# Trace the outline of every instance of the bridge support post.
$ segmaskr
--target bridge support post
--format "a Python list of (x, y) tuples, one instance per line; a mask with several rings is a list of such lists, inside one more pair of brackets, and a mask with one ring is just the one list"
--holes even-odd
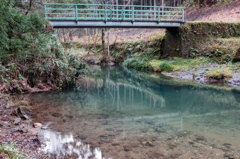
[(180, 33), (179, 28), (168, 28), (167, 27), (166, 32), (165, 38), (163, 46), (164, 47), (163, 54), (164, 57), (181, 57), (182, 55), (182, 42)]

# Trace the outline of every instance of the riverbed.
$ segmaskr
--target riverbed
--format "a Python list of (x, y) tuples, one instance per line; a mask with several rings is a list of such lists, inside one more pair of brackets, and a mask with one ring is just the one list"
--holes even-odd
[(181, 83), (177, 82), (173, 79), (158, 75), (140, 72), (122, 67), (111, 67), (89, 66), (89, 74), (85, 77), (79, 79), (77, 88), (53, 93), (38, 93), (27, 95), (33, 106), (31, 117), (34, 122), (39, 122), (43, 124), (46, 130), (43, 130), (44, 137), (49, 139), (44, 150), (53, 154), (57, 158), (93, 158), (100, 159), (105, 158), (120, 159), (173, 158), (180, 158), (184, 159), (191, 158), (240, 158), (240, 124), (240, 93), (237, 89), (232, 90), (226, 89), (209, 87), (198, 84), (193, 84), (189, 82)]

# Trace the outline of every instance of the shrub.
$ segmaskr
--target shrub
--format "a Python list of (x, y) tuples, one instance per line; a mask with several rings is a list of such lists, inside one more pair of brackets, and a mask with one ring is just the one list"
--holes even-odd
[(144, 71), (148, 70), (152, 70), (153, 69), (151, 65), (150, 65), (148, 60), (144, 58), (129, 58), (123, 62), (123, 65), (127, 67), (136, 69), (137, 70), (146, 70)]
[(233, 72), (228, 68), (219, 68), (208, 72), (207, 74), (206, 72), (206, 76), (212, 79), (216, 79), (218, 80), (232, 77), (233, 76)]
[(10, 159), (14, 158), (18, 159), (23, 158), (28, 158), (27, 154), (23, 151), (19, 151), (15, 145), (17, 143), (10, 143), (10, 144), (3, 142), (0, 146), (0, 150), (1, 154), (6, 154)]
[(63, 83), (67, 85), (74, 82), (77, 76), (85, 72), (81, 70), (86, 67), (85, 66), (80, 59), (69, 55), (64, 52), (62, 47), (55, 34), (52, 27), (46, 19), (36, 14), (24, 15), (15, 9), (13, 7), (13, 0), (2, 0), (0, 3), (0, 64), (0, 84), (18, 80), (27, 80), (27, 83), (33, 88), (40, 80), (45, 82), (50, 81), (54, 86), (61, 87)]
[(168, 72), (173, 71), (174, 67), (171, 65), (167, 63), (163, 63), (159, 65), (159, 67), (161, 71), (165, 71)]

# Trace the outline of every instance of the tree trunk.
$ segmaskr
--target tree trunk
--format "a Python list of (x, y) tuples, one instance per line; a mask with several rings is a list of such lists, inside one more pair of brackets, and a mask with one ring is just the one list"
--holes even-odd
[[(162, 0), (162, 7), (164, 7), (164, 0)], [(162, 8), (162, 11), (164, 11), (164, 8)], [(165, 14), (163, 13), (162, 13), (163, 15)]]
[(105, 37), (104, 39), (105, 35), (105, 32), (103, 27), (102, 30), (102, 44), (103, 56), (107, 55), (106, 54), (105, 51)]
[(101, 63), (105, 64), (108, 63), (108, 60), (105, 49), (105, 31), (103, 27), (102, 30), (102, 56)]
[(110, 54), (109, 41), (109, 36), (110, 34), (108, 30), (108, 58), (110, 58)]

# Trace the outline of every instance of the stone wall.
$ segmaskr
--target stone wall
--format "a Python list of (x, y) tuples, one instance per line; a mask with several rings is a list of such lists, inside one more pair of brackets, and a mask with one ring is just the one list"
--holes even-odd
[(240, 23), (228, 22), (189, 22), (179, 27), (181, 28), (171, 28), (167, 29), (165, 38), (164, 43), (164, 51), (163, 55), (165, 56), (176, 57), (181, 57), (188, 58), (189, 56), (190, 51), (194, 48), (198, 48), (200, 44), (205, 43), (211, 38), (222, 38), (239, 37), (240, 35)]

